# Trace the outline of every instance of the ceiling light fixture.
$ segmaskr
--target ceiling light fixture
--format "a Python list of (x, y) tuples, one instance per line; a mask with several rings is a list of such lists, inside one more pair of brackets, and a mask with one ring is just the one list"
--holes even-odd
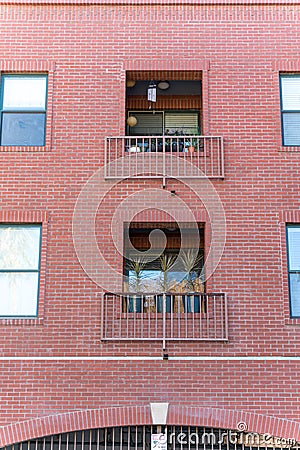
[(158, 88), (162, 90), (166, 90), (170, 87), (170, 83), (168, 81), (164, 80), (160, 81), (159, 81), (157, 85)]

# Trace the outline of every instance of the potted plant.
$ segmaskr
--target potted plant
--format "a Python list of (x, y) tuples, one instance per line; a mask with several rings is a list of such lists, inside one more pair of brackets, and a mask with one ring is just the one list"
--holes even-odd
[(198, 136), (198, 133), (197, 133), (191, 138), (190, 142), (190, 146), (189, 150), (190, 152), (199, 151), (200, 146), (201, 148), (200, 140)]
[[(200, 274), (201, 270), (203, 257), (199, 255), (197, 251), (192, 249), (188, 249), (180, 254), (180, 261), (184, 270), (185, 274), (183, 281), (186, 293), (193, 292), (203, 292), (203, 284), (200, 278)], [(187, 296), (186, 307), (187, 312), (200, 312), (200, 300), (199, 295), (192, 294)]]
[(189, 139), (184, 139), (184, 151), (187, 152), (188, 152), (191, 145), (191, 140)]
[(185, 140), (185, 148), (187, 152), (192, 153), (198, 148), (198, 139), (196, 137), (192, 137), (190, 138)]
[(161, 276), (160, 283), (161, 289), (164, 295), (160, 295), (158, 299), (158, 311), (163, 312), (163, 299), (165, 295), (166, 301), (166, 312), (171, 312), (171, 296), (165, 294), (170, 291), (171, 286), (171, 282), (169, 279), (169, 274), (174, 265), (176, 261), (176, 256), (172, 255), (164, 254), (160, 257), (160, 264)]
[[(129, 261), (127, 265), (128, 270), (133, 273), (133, 278), (129, 277), (129, 291), (138, 294), (142, 292), (142, 281), (145, 277), (144, 273), (146, 262), (141, 258), (137, 258), (137, 259)], [(142, 312), (142, 296), (137, 295), (133, 295), (129, 300), (128, 308), (128, 312)]]
[(198, 148), (198, 139), (195, 137), (193, 137), (192, 140), (192, 145), (193, 151), (196, 151)]

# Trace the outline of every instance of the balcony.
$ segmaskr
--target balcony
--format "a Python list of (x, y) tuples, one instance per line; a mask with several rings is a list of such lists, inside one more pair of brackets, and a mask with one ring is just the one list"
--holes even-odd
[(164, 349), (167, 341), (228, 341), (228, 333), (227, 302), (226, 293), (206, 293), (194, 292), (189, 294), (167, 293), (122, 293), (118, 294), (110, 293), (103, 294), (101, 312), (101, 340), (106, 341), (162, 341)]
[(105, 143), (105, 179), (118, 179), (126, 177), (151, 178), (179, 178), (183, 179), (198, 178), (224, 178), (224, 161), (223, 138), (215, 136), (173, 136), (166, 135), (162, 136), (129, 136), (107, 137)]

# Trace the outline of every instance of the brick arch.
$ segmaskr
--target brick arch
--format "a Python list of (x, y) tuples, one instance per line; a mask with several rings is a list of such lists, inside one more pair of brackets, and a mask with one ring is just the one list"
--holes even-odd
[[(146, 425), (152, 423), (150, 405), (143, 406), (131, 406), (104, 408), (93, 410), (83, 410), (63, 413), (11, 424), (0, 428), (0, 447), (15, 443), (50, 435), (95, 428), (114, 427), (132, 425)], [(246, 424), (248, 432), (265, 433), (282, 438), (292, 438), (300, 442), (300, 423), (285, 419), (262, 415), (257, 413), (224, 409), (170, 405), (168, 414), (167, 425), (201, 426), (237, 430), (239, 422)]]

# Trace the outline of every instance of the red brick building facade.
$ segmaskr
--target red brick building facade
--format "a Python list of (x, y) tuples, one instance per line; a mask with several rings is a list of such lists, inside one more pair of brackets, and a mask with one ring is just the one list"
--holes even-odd
[[(0, 448), (25, 441), (27, 446), (46, 446), (44, 437), (86, 430), (108, 430), (131, 426), (139, 432), (152, 424), (247, 431), (300, 441), (299, 379), (300, 331), (300, 208), (299, 199), (300, 143), (300, 2), (294, 1), (114, 0), (0, 0), (1, 27), (0, 258), (1, 385)], [(196, 252), (192, 267), (162, 269), (160, 255), (170, 262), (190, 254), (189, 250)], [(154, 422), (149, 403), (168, 403), (167, 421)], [(141, 263), (141, 277), (129, 259), (139, 264), (141, 251), (149, 258)], [(122, 448), (104, 435), (105, 446)]]

